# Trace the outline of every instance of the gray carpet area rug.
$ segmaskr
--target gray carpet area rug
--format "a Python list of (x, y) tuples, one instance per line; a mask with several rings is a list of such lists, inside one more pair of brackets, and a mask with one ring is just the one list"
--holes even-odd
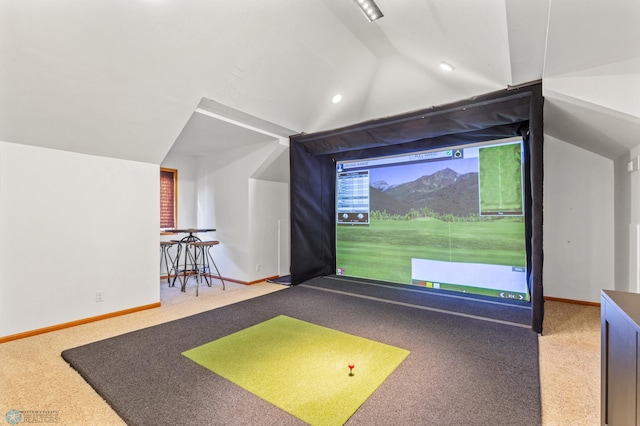
[(365, 295), (363, 288), (350, 294), (348, 281), (335, 290), (335, 283), (321, 278), (277, 292), (192, 316), (64, 351), (62, 356), (110, 405), (130, 425), (299, 425), (305, 423), (184, 357), (182, 352), (278, 316), (284, 315), (409, 350), (410, 354), (349, 420), (346, 424), (361, 425), (418, 424), (423, 425), (540, 425), (541, 415), (537, 334), (526, 327), (473, 315), (450, 314), (432, 306), (425, 307), (421, 296), (415, 298), (416, 304), (404, 293), (401, 302)]

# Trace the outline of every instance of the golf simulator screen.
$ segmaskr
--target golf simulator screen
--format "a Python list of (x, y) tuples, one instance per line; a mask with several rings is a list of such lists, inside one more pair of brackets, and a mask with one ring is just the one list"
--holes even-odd
[(340, 275), (426, 287), (432, 289), (526, 301), (530, 300), (527, 281), (525, 217), (524, 210), (524, 159), (523, 144), (520, 137), (476, 144), (393, 156), (336, 162), (336, 273)]

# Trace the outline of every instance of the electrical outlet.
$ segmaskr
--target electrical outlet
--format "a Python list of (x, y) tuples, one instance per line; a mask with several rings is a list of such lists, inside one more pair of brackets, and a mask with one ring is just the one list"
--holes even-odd
[(102, 290), (98, 291), (96, 291), (96, 302), (102, 302), (104, 299), (104, 295)]
[(260, 271), (260, 264), (256, 264), (256, 270), (257, 272)]

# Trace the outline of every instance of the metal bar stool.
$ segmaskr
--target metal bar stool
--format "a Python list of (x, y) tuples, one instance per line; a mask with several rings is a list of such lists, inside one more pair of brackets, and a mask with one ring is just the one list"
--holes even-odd
[(188, 249), (187, 252), (192, 260), (196, 275), (196, 280), (197, 284), (196, 291), (196, 296), (198, 296), (199, 283), (200, 283), (203, 276), (208, 286), (211, 287), (211, 282), (209, 282), (209, 278), (213, 278), (210, 274), (210, 265), (213, 265), (221, 282), (222, 282), (223, 290), (225, 290), (225, 283), (216, 265), (210, 252), (211, 247), (219, 244), (219, 241), (196, 241), (188, 243), (193, 249), (193, 255)]
[(163, 269), (163, 263), (167, 274), (167, 283), (171, 285), (171, 271), (176, 271), (175, 261), (172, 257), (170, 251), (171, 247), (172, 247), (178, 243), (174, 241), (160, 241), (161, 254), (160, 261), (160, 274), (162, 277)]
[[(186, 273), (186, 260), (185, 263), (185, 270), (178, 269), (180, 268), (180, 260), (182, 255), (183, 245), (180, 240), (170, 240), (177, 245), (177, 253), (175, 259), (174, 265), (175, 271), (174, 277), (172, 282), (170, 285), (171, 287), (175, 286), (176, 280), (179, 280), (181, 285), (181, 291), (184, 291), (184, 286), (187, 278)], [(184, 281), (180, 277), (181, 273), (185, 275)], [(185, 258), (187, 257), (185, 254)]]

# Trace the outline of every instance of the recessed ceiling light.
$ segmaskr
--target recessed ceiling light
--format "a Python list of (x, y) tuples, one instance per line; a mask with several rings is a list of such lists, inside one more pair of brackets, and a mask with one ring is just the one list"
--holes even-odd
[(450, 64), (445, 62), (441, 62), (440, 64), (440, 68), (445, 71), (449, 72), (454, 70), (455, 68)]
[(342, 99), (342, 95), (340, 94), (336, 94), (332, 97), (331, 101), (334, 105), (335, 104), (339, 103)]

